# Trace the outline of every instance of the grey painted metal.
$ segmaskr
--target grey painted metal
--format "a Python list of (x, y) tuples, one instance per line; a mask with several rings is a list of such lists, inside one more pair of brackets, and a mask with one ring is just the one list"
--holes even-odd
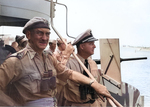
[[(47, 19), (48, 21), (50, 18), (50, 2), (43, 0), (0, 0), (0, 21), (1, 19), (0, 23), (1, 27), (3, 25), (14, 26), (14, 25), (18, 26), (22, 26), (30, 19), (36, 16), (43, 17)], [(19, 23), (23, 23), (24, 24), (19, 24)]]

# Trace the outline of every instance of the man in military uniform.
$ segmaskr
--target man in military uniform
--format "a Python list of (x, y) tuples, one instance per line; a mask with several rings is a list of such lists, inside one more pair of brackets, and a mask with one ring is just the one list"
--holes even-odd
[[(55, 56), (57, 60), (61, 62), (62, 62), (65, 66), (66, 62), (63, 62), (64, 56), (63, 54), (65, 49), (66, 49), (66, 45), (65, 44), (61, 39), (57, 38), (57, 49), (54, 53)], [(64, 86), (66, 83), (63, 81), (59, 79), (58, 80), (56, 83), (57, 83), (57, 92), (56, 96), (57, 100), (57, 105), (60, 106), (64, 106), (64, 100), (65, 100), (63, 96), (63, 92)], [(64, 41), (67, 42), (67, 39), (63, 38)]]
[[(102, 94), (106, 96), (111, 98), (111, 96), (106, 87), (101, 85), (95, 81), (79, 73), (69, 69), (60, 62), (58, 62), (52, 54), (46, 53), (43, 51), (46, 47), (48, 43), (49, 39), (50, 31), (49, 24), (47, 20), (43, 18), (39, 17), (34, 17), (34, 18), (28, 21), (24, 27), (23, 32), (24, 33), (25, 33), (28, 40), (28, 44), (27, 45), (23, 50), (19, 51), (11, 56), (7, 59), (5, 61), (0, 67), (0, 105), (5, 106), (17, 106), (19, 105), (24, 106), (22, 105), (29, 106), (55, 106), (56, 104), (55, 96), (57, 92), (56, 87), (56, 82), (57, 78), (61, 79), (63, 81), (67, 81), (68, 79), (74, 81), (78, 83), (89, 84), (96, 90), (98, 94)], [(72, 46), (71, 45), (67, 45), (67, 47), (64, 53), (65, 58), (67, 58), (63, 60), (67, 60), (73, 50)]]
[[(97, 99), (99, 99), (98, 98), (94, 89), (91, 87), (87, 85), (79, 84), (69, 80), (68, 81), (67, 85), (65, 85), (65, 90), (64, 95), (66, 99), (65, 107), (66, 106), (81, 106), (96, 107), (100, 106), (100, 104)], [(94, 43), (97, 39), (93, 37), (93, 36), (90, 29), (81, 34), (74, 40), (73, 45), (76, 45), (77, 49), (77, 55), (79, 58), (85, 65), (91, 73), (95, 79), (99, 82), (100, 82), (100, 74), (99, 74), (97, 66), (95, 62), (91, 59), (91, 55), (95, 54), (94, 53), (94, 50), (96, 47)], [(87, 73), (85, 72), (78, 62), (74, 57), (70, 57), (70, 59), (68, 61), (67, 66), (71, 69), (79, 72), (83, 74), (88, 77)]]
[(27, 43), (27, 40), (24, 35), (22, 36), (16, 35), (15, 41), (19, 44), (18, 45), (17, 49), (18, 47), (17, 51), (18, 51), (26, 47)]
[(48, 51), (52, 52), (51, 53), (55, 52), (56, 46), (56, 42), (57, 44), (56, 40), (50, 40), (49, 43), (49, 47)]
[[(57, 38), (57, 49), (54, 53), (54, 54), (59, 62), (60, 61), (63, 59), (63, 52), (66, 48), (65, 42), (64, 44), (63, 41), (61, 39)], [(64, 41), (67, 42), (67, 39), (63, 38)]]

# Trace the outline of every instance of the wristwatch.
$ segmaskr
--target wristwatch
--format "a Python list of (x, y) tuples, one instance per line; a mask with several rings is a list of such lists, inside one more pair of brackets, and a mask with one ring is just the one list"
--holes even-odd
[(95, 80), (91, 80), (89, 84), (91, 87), (91, 84), (95, 82)]

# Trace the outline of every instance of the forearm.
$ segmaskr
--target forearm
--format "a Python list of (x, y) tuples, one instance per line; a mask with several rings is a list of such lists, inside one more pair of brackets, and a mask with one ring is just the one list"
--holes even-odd
[(8, 96), (1, 90), (0, 91), (0, 106), (19, 106), (19, 104), (18, 104), (12, 99)]
[(89, 83), (93, 80), (89, 78), (78, 72), (74, 71), (73, 71), (71, 75), (70, 74), (69, 79), (80, 84), (88, 84), (86, 85), (91, 84)]
[(70, 74), (69, 79), (80, 84), (84, 84), (91, 85), (92, 89), (93, 87), (94, 89), (97, 93), (99, 95), (101, 95), (106, 96), (111, 98), (111, 96), (107, 89), (104, 85), (99, 84), (97, 81), (93, 81), (93, 80), (85, 76), (78, 72), (74, 71), (73, 71), (71, 75)]

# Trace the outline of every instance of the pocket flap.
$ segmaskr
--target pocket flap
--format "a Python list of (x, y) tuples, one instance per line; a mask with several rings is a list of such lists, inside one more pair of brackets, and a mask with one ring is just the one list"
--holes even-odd
[(32, 73), (34, 74), (30, 74), (29, 76), (31, 80), (32, 81), (37, 80), (41, 80), (41, 77), (39, 73)]

